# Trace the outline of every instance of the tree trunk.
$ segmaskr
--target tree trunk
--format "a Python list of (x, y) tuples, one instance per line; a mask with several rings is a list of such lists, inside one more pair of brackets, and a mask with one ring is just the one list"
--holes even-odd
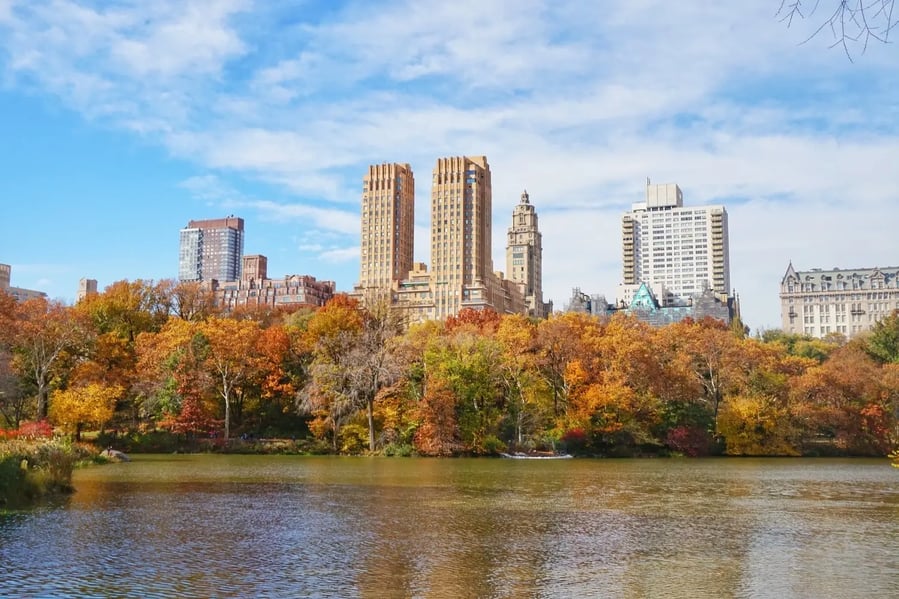
[(367, 405), (367, 413), (369, 432), (369, 448), (370, 452), (375, 452), (375, 435), (374, 431), (373, 410), (373, 399), (369, 398), (366, 403)]
[(226, 392), (222, 395), (224, 395), (225, 410), (224, 423), (224, 441), (227, 443), (229, 439), (230, 429), (230, 394)]

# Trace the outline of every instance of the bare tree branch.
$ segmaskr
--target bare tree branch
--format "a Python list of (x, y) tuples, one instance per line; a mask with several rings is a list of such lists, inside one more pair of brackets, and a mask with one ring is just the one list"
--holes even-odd
[[(833, 8), (808, 38), (801, 42), (803, 44), (818, 36), (822, 31), (829, 30), (834, 41), (829, 47), (842, 47), (848, 59), (853, 62), (852, 50), (861, 44), (861, 54), (865, 53), (869, 43), (873, 40), (884, 44), (889, 43), (889, 34), (897, 23), (892, 16), (896, 0), (834, 0)], [(802, 0), (782, 0), (776, 15), (788, 28), (793, 25), (794, 19), (812, 20), (821, 5), (821, 0), (806, 1)]]

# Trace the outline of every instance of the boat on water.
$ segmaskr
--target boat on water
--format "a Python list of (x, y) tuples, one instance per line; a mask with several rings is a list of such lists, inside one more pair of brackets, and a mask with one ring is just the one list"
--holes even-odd
[(542, 460), (565, 459), (571, 459), (573, 456), (569, 454), (549, 454), (514, 452), (516, 453), (500, 453), (501, 457), (509, 459), (535, 459)]

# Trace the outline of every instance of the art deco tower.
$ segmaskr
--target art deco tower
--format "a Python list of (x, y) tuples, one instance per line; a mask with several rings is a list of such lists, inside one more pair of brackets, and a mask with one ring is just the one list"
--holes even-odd
[(439, 158), (433, 172), (431, 199), (431, 261), (435, 300), (435, 317), (441, 319), (458, 312), (470, 300), (490, 300), (493, 269), (491, 253), (492, 211), (491, 172), (485, 156)]
[(410, 164), (386, 163), (370, 166), (363, 180), (361, 231), (361, 247), (359, 287), (364, 294), (371, 289), (382, 291), (389, 290), (394, 282), (404, 279), (412, 268), (414, 243), (414, 178)]
[(545, 317), (542, 293), (542, 236), (538, 228), (538, 219), (535, 208), (530, 202), (528, 193), (524, 190), (519, 204), (513, 210), (512, 226), (508, 229), (506, 253), (507, 277), (512, 281), (523, 284), (525, 298), (530, 316)]

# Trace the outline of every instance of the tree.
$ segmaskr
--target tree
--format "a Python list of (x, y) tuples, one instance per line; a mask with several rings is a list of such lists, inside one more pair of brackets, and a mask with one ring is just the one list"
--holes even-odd
[(866, 339), (866, 351), (874, 358), (882, 363), (899, 363), (899, 310), (894, 310), (891, 314), (877, 322), (872, 328)]
[(185, 282), (178, 282), (171, 280), (164, 280), (159, 283), (158, 288), (168, 299), (172, 315), (187, 321), (198, 321), (206, 319), (210, 316), (219, 314), (219, 310), (216, 306), (214, 294), (207, 286), (200, 282), (189, 281)]
[(496, 333), (496, 337), (501, 349), (500, 374), (506, 399), (506, 417), (513, 429), (514, 443), (519, 446), (532, 445), (528, 441), (534, 437), (539, 430), (544, 430), (552, 418), (551, 396), (543, 378), (539, 375), (536, 365), (536, 343), (537, 327), (535, 322), (522, 315), (505, 315), (502, 320)]
[(737, 395), (730, 398), (722, 410), (719, 425), (719, 431), (726, 441), (726, 452), (730, 455), (748, 455), (752, 456), (769, 455), (783, 456), (788, 455), (799, 455), (791, 425), (791, 418), (785, 404), (775, 397), (754, 394), (750, 395)]
[(76, 441), (80, 441), (80, 434), (84, 425), (90, 425), (103, 426), (113, 415), (116, 402), (124, 392), (124, 388), (118, 385), (108, 385), (101, 383), (90, 383), (90, 384), (53, 392), (49, 415), (52, 422), (75, 434)]
[(231, 421), (231, 407), (235, 396), (242, 396), (245, 390), (244, 386), (256, 376), (263, 362), (258, 343), (262, 331), (255, 322), (213, 317), (199, 324), (198, 332), (207, 342), (206, 358), (203, 362), (216, 385), (217, 392), (224, 403), (224, 441), (229, 440)]
[(363, 317), (359, 303), (345, 295), (337, 295), (307, 321), (305, 335), (307, 346), (311, 348), (313, 359), (309, 369), (309, 380), (298, 397), (298, 406), (300, 411), (314, 416), (310, 428), (316, 436), (323, 437), (330, 431), (333, 450), (337, 450), (340, 430), (348, 418), (360, 409), (359, 399), (352, 386), (347, 366), (349, 357), (362, 333)]
[(586, 329), (598, 327), (599, 323), (596, 318), (577, 313), (564, 313), (542, 321), (538, 324), (536, 340), (536, 364), (538, 371), (551, 391), (554, 416), (560, 416), (566, 409), (568, 397), (568, 385), (565, 378), (568, 363), (582, 352), (581, 338)]
[(718, 434), (718, 417), (721, 406), (729, 391), (736, 391), (740, 384), (747, 374), (749, 362), (743, 349), (745, 340), (741, 340), (719, 321), (708, 319), (698, 321), (686, 320), (664, 327), (660, 334), (666, 349), (684, 371), (690, 375), (700, 385), (702, 392), (698, 400), (703, 403), (710, 414), (713, 433)]
[(782, 0), (776, 15), (789, 27), (797, 20), (813, 19), (823, 14), (820, 24), (803, 43), (824, 32), (829, 30), (834, 41), (831, 47), (841, 46), (851, 62), (852, 60), (850, 46), (861, 44), (863, 53), (871, 41), (889, 43), (889, 34), (896, 24), (896, 17), (893, 12), (896, 0), (832, 0), (824, 4), (829, 8), (822, 7), (821, 0)]
[(89, 295), (76, 305), (75, 309), (88, 315), (99, 333), (115, 333), (132, 345), (141, 332), (159, 330), (167, 320), (170, 308), (168, 299), (164, 292), (164, 288), (142, 280), (132, 281), (122, 280), (109, 285), (102, 293)]
[(76, 351), (87, 341), (88, 330), (77, 314), (60, 303), (39, 298), (34, 298), (17, 304), (14, 322), (10, 331), (6, 333), (14, 355), (13, 365), (15, 370), (33, 387), (37, 398), (36, 414), (39, 419), (47, 418), (49, 395), (55, 378), (59, 378), (61, 374), (60, 369), (65, 360), (65, 353)]
[[(340, 426), (345, 419), (364, 409), (366, 413), (369, 452), (376, 449), (374, 405), (380, 391), (394, 383), (401, 374), (401, 365), (394, 345), (402, 330), (401, 315), (382, 302), (363, 309), (348, 303), (329, 305), (323, 313), (317, 314), (309, 321), (308, 331), (315, 336), (315, 354), (308, 391), (308, 407), (316, 410), (330, 422), (336, 444)], [(341, 325), (336, 319), (341, 313), (345, 319)]]
[(0, 415), (4, 421), (0, 424), (14, 429), (18, 428), (27, 415), (28, 397), (21, 390), (18, 378), (12, 367), (12, 354), (0, 346)]

